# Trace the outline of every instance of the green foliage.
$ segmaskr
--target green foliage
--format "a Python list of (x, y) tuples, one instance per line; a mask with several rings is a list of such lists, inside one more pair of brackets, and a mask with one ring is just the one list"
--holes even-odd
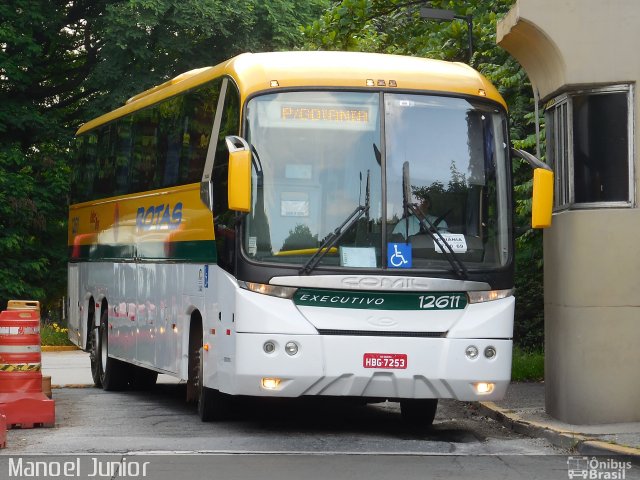
[(281, 251), (303, 249), (316, 247), (318, 244), (318, 236), (313, 234), (308, 226), (303, 224), (297, 224), (294, 228), (289, 231), (289, 235), (285, 240), (281, 249)]
[(68, 338), (68, 330), (66, 327), (54, 322), (50, 323), (42, 323), (40, 331), (41, 341), (41, 345), (46, 346), (71, 346), (73, 345)]
[(513, 349), (512, 368), (512, 373), (511, 377), (513, 381), (539, 381), (544, 379), (544, 352), (540, 349), (527, 350), (516, 347)]
[(43, 144), (38, 148), (32, 148), (24, 154), (16, 144), (4, 146), (0, 151), (0, 228), (2, 232), (0, 239), (0, 302), (3, 306), (9, 298), (43, 299), (52, 296), (63, 296), (66, 274), (65, 266), (66, 252), (66, 200), (68, 167), (54, 145)]
[[(420, 18), (420, 8), (426, 2), (407, 0), (342, 0), (337, 2), (316, 21), (302, 29), (307, 49), (367, 51), (418, 56), (451, 61), (467, 61), (467, 25), (465, 21), (441, 22)], [(510, 136), (516, 147), (532, 150), (535, 145), (532, 91), (526, 73), (508, 53), (496, 45), (496, 28), (498, 20), (509, 10), (515, 0), (433, 0), (428, 3), (431, 8), (453, 10), (460, 16), (472, 15), (474, 52), (470, 63), (491, 81), (505, 99), (510, 109)], [(516, 207), (515, 224), (517, 233), (516, 280), (517, 297), (515, 331), (515, 342), (525, 347), (543, 347), (542, 235), (530, 229), (531, 193), (531, 169), (526, 165), (514, 164), (515, 203)]]
[(326, 4), (325, 0), (314, 0), (298, 4), (293, 0), (237, 0), (230, 2), (223, 0), (128, 0), (106, 4), (102, 17), (94, 19), (99, 32), (94, 41), (99, 47), (99, 60), (86, 81), (86, 87), (99, 94), (92, 95), (91, 116), (112, 108), (134, 94), (190, 69), (216, 64), (237, 54), (248, 51), (267, 51), (291, 48), (298, 42), (301, 35), (297, 27), (310, 21)]

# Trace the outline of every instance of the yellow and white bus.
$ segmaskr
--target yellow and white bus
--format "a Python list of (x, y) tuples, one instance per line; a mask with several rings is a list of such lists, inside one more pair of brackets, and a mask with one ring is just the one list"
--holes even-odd
[[(83, 125), (78, 131), (69, 220), (69, 328), (71, 340), (90, 353), (94, 383), (107, 390), (154, 385), (159, 372), (187, 381), (187, 399), (196, 401), (202, 420), (223, 419), (234, 396), (294, 397), (305, 396), (359, 397), (364, 401), (399, 400), (404, 419), (431, 425), (439, 398), (486, 400), (502, 398), (510, 379), (514, 304), (511, 159), (505, 101), (487, 80), (467, 65), (410, 57), (344, 52), (282, 52), (240, 55), (217, 66), (191, 71), (133, 97), (123, 106)], [(551, 221), (551, 172), (531, 156), (526, 157), (535, 167), (533, 224), (543, 227)]]

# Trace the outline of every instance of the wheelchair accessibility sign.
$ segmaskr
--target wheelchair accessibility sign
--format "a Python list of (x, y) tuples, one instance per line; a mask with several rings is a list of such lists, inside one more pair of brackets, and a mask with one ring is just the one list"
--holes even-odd
[(401, 243), (388, 243), (387, 252), (387, 264), (389, 268), (412, 268), (412, 251), (411, 244)]

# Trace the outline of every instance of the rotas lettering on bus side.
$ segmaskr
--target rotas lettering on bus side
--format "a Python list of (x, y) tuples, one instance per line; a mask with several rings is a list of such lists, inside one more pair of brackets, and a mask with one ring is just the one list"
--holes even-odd
[(136, 220), (137, 229), (146, 231), (159, 230), (175, 229), (182, 223), (182, 210), (183, 206), (182, 202), (178, 202), (173, 207), (170, 203), (147, 207), (140, 207), (137, 209)]

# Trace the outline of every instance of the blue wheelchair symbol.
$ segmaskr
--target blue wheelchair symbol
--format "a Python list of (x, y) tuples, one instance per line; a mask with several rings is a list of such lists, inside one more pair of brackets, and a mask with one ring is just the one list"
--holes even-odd
[(412, 268), (412, 250), (410, 244), (402, 243), (389, 243), (387, 250), (387, 263), (389, 268)]

